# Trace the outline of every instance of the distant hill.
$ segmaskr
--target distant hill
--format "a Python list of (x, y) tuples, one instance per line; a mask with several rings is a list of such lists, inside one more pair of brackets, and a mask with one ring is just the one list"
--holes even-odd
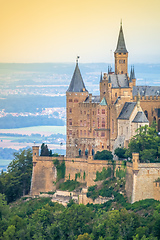
[(1, 129), (21, 128), (25, 127), (38, 126), (48, 126), (46, 125), (53, 126), (64, 126), (65, 124), (63, 120), (55, 118), (48, 118), (48, 116), (30, 116), (24, 117), (20, 116), (18, 117), (14, 117), (10, 115), (5, 116), (7, 117), (0, 118), (0, 123)]

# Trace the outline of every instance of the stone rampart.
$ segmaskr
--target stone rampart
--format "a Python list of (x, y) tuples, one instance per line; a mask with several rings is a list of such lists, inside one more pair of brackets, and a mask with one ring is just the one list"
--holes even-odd
[[(93, 156), (88, 156), (88, 158), (67, 158), (63, 156), (59, 157), (53, 157), (39, 156), (39, 147), (34, 145), (33, 150), (33, 170), (32, 175), (31, 190), (30, 194), (33, 195), (37, 195), (41, 192), (48, 192), (55, 191), (55, 184), (57, 176), (57, 171), (55, 166), (54, 165), (53, 160), (57, 159), (61, 161), (65, 160), (65, 168), (66, 166), (65, 175), (65, 180), (75, 180), (76, 175), (77, 177), (77, 181), (84, 183), (86, 183), (87, 187), (91, 186), (95, 184), (94, 180), (96, 179), (96, 173), (97, 171), (101, 172), (103, 168), (103, 167), (107, 169), (109, 167), (113, 168), (111, 161), (105, 160), (93, 160)], [(117, 161), (116, 163), (115, 169), (121, 166), (121, 161)]]
[[(40, 192), (53, 192), (56, 188), (55, 184), (57, 177), (57, 171), (54, 165), (53, 160), (57, 159), (61, 161), (65, 161), (66, 170), (65, 175), (65, 180), (75, 180), (76, 176), (78, 182), (86, 183), (87, 187), (95, 185), (96, 173), (97, 171), (101, 172), (103, 168), (113, 168), (112, 162), (107, 160), (93, 160), (92, 156), (90, 156), (86, 159), (87, 158), (67, 158), (63, 156), (59, 157), (47, 157), (39, 156), (39, 147), (33, 146), (33, 167), (31, 187), (30, 195), (39, 195)], [(160, 176), (160, 163), (139, 163), (139, 156), (137, 153), (133, 153), (132, 159), (132, 163), (127, 162), (126, 181), (125, 189), (128, 199), (132, 203), (143, 199), (152, 198), (160, 201), (160, 184), (156, 181)], [(116, 161), (115, 170), (121, 167), (123, 161)]]
[(160, 200), (160, 190), (159, 183), (155, 181), (160, 177), (160, 163), (140, 163), (139, 160), (139, 154), (135, 153), (132, 154), (132, 159), (133, 163), (127, 163), (126, 186), (125, 184), (125, 187), (127, 196), (130, 202), (134, 202), (145, 199), (153, 199)]

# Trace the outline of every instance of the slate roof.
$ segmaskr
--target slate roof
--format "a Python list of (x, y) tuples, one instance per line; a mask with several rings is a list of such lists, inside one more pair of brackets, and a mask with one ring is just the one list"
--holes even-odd
[(77, 62), (76, 65), (73, 76), (68, 89), (67, 92), (84, 92), (84, 90), (87, 91), (84, 84), (80, 71), (78, 64)]
[(147, 118), (144, 113), (145, 112), (140, 111), (138, 112), (137, 113), (133, 121), (131, 122), (144, 123), (149, 123), (148, 119)]
[(105, 106), (107, 105), (107, 102), (105, 97), (101, 100), (100, 105)]
[(128, 52), (125, 45), (124, 35), (123, 32), (122, 25), (121, 25), (118, 39), (117, 47), (115, 51), (115, 53), (127, 53)]
[(128, 88), (129, 86), (129, 82), (126, 74), (116, 74), (118, 75), (114, 74), (108, 74), (109, 81), (112, 85), (112, 88), (117, 88), (121, 87), (122, 88)]
[(129, 119), (131, 114), (133, 110), (136, 105), (136, 102), (125, 102), (125, 103), (119, 115), (118, 119), (122, 119), (127, 120)]
[(139, 89), (140, 96), (160, 96), (160, 86), (134, 86), (133, 89), (133, 93), (132, 91), (133, 97), (136, 96), (137, 96), (138, 92)]
[[(92, 96), (92, 103), (100, 103), (100, 96)], [(85, 101), (85, 103), (89, 103), (89, 97), (87, 97)]]

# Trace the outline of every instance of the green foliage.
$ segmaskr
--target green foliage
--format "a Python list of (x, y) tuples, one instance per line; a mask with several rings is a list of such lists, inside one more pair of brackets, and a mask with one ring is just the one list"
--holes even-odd
[(125, 155), (126, 151), (126, 148), (119, 148), (119, 147), (115, 149), (114, 154), (118, 156), (119, 159), (122, 159), (126, 157)]
[(137, 129), (137, 135), (134, 136), (131, 140), (126, 151), (126, 156), (131, 157), (133, 151), (139, 153), (140, 161), (143, 162), (160, 162), (160, 136), (159, 138), (158, 133), (156, 130), (156, 125), (154, 122), (151, 127), (148, 127), (146, 124), (143, 128), (143, 126)]
[(61, 162), (57, 159), (53, 161), (55, 168), (56, 166), (57, 172), (57, 180), (55, 181), (59, 182), (58, 181), (65, 178), (65, 169), (66, 169), (65, 165), (65, 161), (64, 160), (60, 163)]
[(29, 149), (28, 150), (24, 150), (19, 152), (14, 153), (14, 160), (9, 164), (7, 169), (7, 173), (3, 173), (3, 171), (0, 175), (0, 182), (2, 186), (0, 190), (0, 192), (5, 194), (7, 199), (7, 202), (11, 202), (15, 200), (23, 195), (28, 194), (30, 189), (32, 170), (32, 151), (33, 150)]
[(92, 240), (92, 239), (88, 233), (84, 233), (83, 235), (79, 235), (77, 239), (75, 240)]
[[(125, 181), (120, 179), (120, 180), (115, 179), (117, 178), (112, 178), (112, 179), (104, 181), (101, 186), (98, 187), (97, 185), (92, 186), (88, 188), (87, 198), (88, 196), (94, 200), (99, 196), (106, 197), (112, 197), (113, 194), (115, 198), (116, 196), (118, 199), (120, 195), (121, 197), (121, 194), (119, 194), (119, 191), (124, 191)], [(122, 198), (124, 199), (123, 195)]]
[(76, 182), (78, 177), (80, 180), (81, 174), (80, 172), (76, 173), (75, 174), (75, 180)]
[[(60, 204), (51, 202), (50, 198), (42, 198), (32, 199), (25, 201), (21, 199), (13, 203), (9, 206), (5, 201), (4, 196), (0, 195), (0, 209), (5, 209), (0, 220), (0, 239), (17, 239), (24, 240), (22, 239), (67, 240), (78, 240), (83, 239), (101, 240), (108, 239), (119, 240), (123, 239), (128, 240), (156, 240), (160, 239), (159, 231), (160, 217), (160, 202), (152, 199), (144, 200), (131, 204), (127, 203), (124, 197), (116, 191), (117, 184), (119, 188), (123, 181), (116, 182), (116, 178), (111, 180), (104, 182), (103, 189), (112, 188), (114, 192), (114, 199), (111, 200), (103, 204), (88, 204), (87, 206), (75, 204), (72, 200), (66, 207)], [(97, 189), (94, 185), (91, 189)]]
[(123, 161), (121, 167), (121, 168), (116, 169), (116, 177), (121, 178), (125, 178), (126, 174), (126, 161)]
[(69, 190), (67, 191), (72, 191), (77, 188), (80, 187), (81, 183), (75, 180), (76, 181), (72, 180), (67, 180), (66, 182), (62, 183), (59, 185), (59, 189), (64, 191)]
[(86, 174), (84, 170), (83, 177), (84, 182), (85, 181), (86, 175)]
[(94, 156), (95, 161), (96, 159), (101, 160), (113, 160), (113, 156), (111, 151), (106, 150), (100, 151), (102, 152), (99, 151), (98, 150)]
[(111, 177), (111, 167), (108, 167), (107, 170), (104, 166), (101, 172), (97, 171), (96, 173), (96, 177), (95, 181), (99, 181), (104, 180), (109, 177)]
[(41, 147), (41, 151), (40, 156), (50, 156), (50, 153), (52, 155), (48, 148), (48, 146), (46, 144), (42, 143)]

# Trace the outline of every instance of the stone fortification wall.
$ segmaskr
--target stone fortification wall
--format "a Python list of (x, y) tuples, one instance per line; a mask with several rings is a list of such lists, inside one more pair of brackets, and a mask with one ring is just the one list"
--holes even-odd
[[(155, 193), (155, 180), (157, 180), (160, 176), (160, 163), (139, 163), (137, 173), (133, 173), (134, 180), (134, 184), (133, 189), (134, 187), (134, 193), (132, 197), (132, 202), (138, 201), (144, 199), (155, 198), (155, 196), (157, 193)], [(156, 197), (157, 199), (158, 197), (156, 196)]]
[[(133, 203), (133, 202), (138, 201), (143, 199), (152, 198), (160, 201), (160, 183), (155, 181), (160, 177), (160, 163), (139, 163), (139, 156), (137, 153), (133, 153), (132, 159), (133, 163), (127, 163), (126, 179), (126, 183), (125, 187), (127, 196), (129, 201)], [(95, 160), (90, 155), (87, 159), (83, 158), (66, 158), (62, 156), (57, 159), (61, 161), (64, 160), (66, 168), (65, 179), (75, 180), (76, 173), (77, 175), (77, 181), (85, 183), (87, 187), (95, 185), (96, 173), (97, 171), (102, 172), (103, 167), (107, 169), (109, 167), (113, 168), (111, 161)], [(57, 158), (53, 157), (43, 157), (39, 156), (39, 147), (35, 146), (33, 148), (33, 168), (31, 188), (30, 195), (39, 195), (40, 192), (50, 192), (55, 191), (55, 184), (57, 176), (57, 171), (52, 161)], [(122, 161), (116, 161), (115, 172), (116, 169), (121, 167)]]
[[(39, 156), (39, 147), (34, 145), (33, 150), (33, 170), (32, 175), (31, 190), (30, 194), (33, 195), (37, 195), (41, 192), (46, 192), (55, 191), (55, 186), (54, 182), (56, 182), (57, 174), (57, 172), (53, 162), (54, 159), (57, 159), (61, 161), (64, 160), (66, 169), (65, 174), (65, 180), (71, 179), (75, 180), (75, 176), (77, 175), (77, 181), (84, 183), (86, 183), (87, 187), (95, 184), (94, 180), (96, 179), (96, 173), (97, 171), (101, 172), (104, 166), (107, 170), (108, 167), (113, 167), (110, 161), (104, 160), (93, 160), (93, 156), (89, 156), (86, 160), (86, 158), (67, 158), (62, 156), (62, 157), (55, 158), (57, 157), (51, 157)], [(117, 165), (115, 166), (115, 170), (121, 166), (121, 161), (117, 161)]]
[(130, 202), (134, 202), (145, 199), (153, 199), (160, 200), (160, 183), (155, 181), (159, 178), (160, 178), (160, 163), (140, 163), (139, 160), (139, 154), (137, 153), (133, 153), (132, 155), (132, 159), (133, 163), (127, 163), (126, 186), (125, 184), (125, 187), (127, 196)]
[(126, 178), (126, 182), (125, 187), (127, 197), (130, 203), (132, 200), (133, 184), (133, 164), (129, 162), (127, 164)]

